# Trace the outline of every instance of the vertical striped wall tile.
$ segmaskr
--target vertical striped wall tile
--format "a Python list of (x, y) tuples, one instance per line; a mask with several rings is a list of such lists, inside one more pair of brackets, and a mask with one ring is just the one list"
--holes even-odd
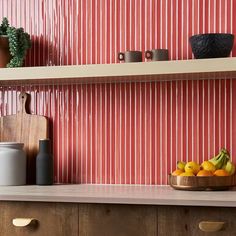
[[(31, 113), (48, 116), (50, 120), (50, 135), (53, 140), (53, 146), (55, 174), (55, 182), (60, 183), (151, 184), (167, 184), (167, 175), (175, 166), (177, 160), (195, 160), (200, 162), (214, 155), (222, 147), (229, 149), (234, 160), (236, 153), (234, 142), (236, 135), (236, 105), (235, 100), (236, 83), (233, 78), (228, 80), (219, 80), (185, 81), (133, 83), (127, 83), (48, 85), (21, 85), (0, 87), (0, 115), (14, 114), (18, 109), (18, 95), (22, 90), (31, 93)], [(118, 52), (128, 50), (146, 50), (156, 48), (168, 48), (171, 60), (193, 59), (189, 42), (189, 36), (200, 33), (219, 32), (236, 34), (235, 15), (236, 6), (234, 0), (126, 0), (91, 0), (87, 1), (57, 0), (41, 0), (37, 1), (23, 0), (2, 0), (0, 4), (0, 18), (7, 16), (11, 24), (18, 27), (23, 27), (30, 33), (33, 43), (25, 62), (25, 66), (40, 66), (118, 63)], [(231, 55), (236, 56), (235, 46)]]
[(233, 160), (236, 152), (234, 142), (236, 131), (235, 121), (236, 101), (235, 93), (236, 83), (234, 79), (217, 80), (162, 82), (99, 84), (42, 85), (32, 85), (12, 87), (1, 87), (0, 94), (1, 107), (0, 111), (2, 115), (12, 114), (16, 112), (18, 105), (18, 96), (21, 91), (26, 91), (31, 94), (31, 112), (49, 117), (51, 125), (50, 135), (53, 140), (53, 146), (55, 161), (55, 181), (59, 183), (95, 183), (118, 184), (122, 183), (129, 184), (167, 184), (167, 175), (175, 166), (177, 160), (194, 160), (201, 162), (216, 154), (221, 147), (226, 147), (231, 153)]
[[(3, 0), (1, 3), (0, 18), (7, 16), (11, 24), (18, 27), (24, 27), (26, 31), (30, 34), (33, 41), (33, 45), (31, 50), (28, 54), (25, 64), (28, 66), (86, 64), (109, 63), (118, 62), (117, 55), (119, 51), (132, 50), (139, 50), (144, 51), (148, 49), (159, 48), (168, 48), (171, 60), (180, 59), (188, 59), (192, 58), (191, 49), (189, 43), (189, 37), (194, 34), (203, 33), (221, 32), (226, 33), (235, 33), (236, 29), (235, 24), (235, 15), (236, 3), (232, 0), (136, 0), (92, 0), (84, 1), (80, 0), (76, 1), (70, 0), (41, 0), (37, 1), (23, 0)], [(235, 55), (235, 46), (233, 50), (233, 55)]]

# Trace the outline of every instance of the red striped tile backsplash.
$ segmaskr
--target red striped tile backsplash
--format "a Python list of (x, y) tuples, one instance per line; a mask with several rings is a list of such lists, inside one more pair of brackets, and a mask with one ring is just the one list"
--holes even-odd
[(51, 85), (8, 87), (2, 87), (0, 92), (1, 104), (0, 116), (15, 113), (17, 109), (17, 97), (20, 91), (24, 90), (30, 93), (32, 98), (31, 105), (32, 112), (50, 117), (51, 125), (51, 136), (54, 141), (55, 171), (55, 182), (98, 183), (107, 183), (166, 184), (167, 175), (175, 165), (177, 159), (186, 160), (194, 159), (200, 162), (211, 156), (223, 146), (229, 149), (234, 157), (236, 152), (233, 142), (236, 130), (236, 125), (234, 121), (236, 117), (236, 95), (233, 91), (236, 87), (236, 80), (223, 80), (186, 81), (141, 83), (93, 84)]
[[(176, 160), (196, 160), (200, 162), (212, 156), (222, 147), (229, 149), (235, 161), (236, 149), (234, 143), (236, 136), (236, 83), (234, 79), (227, 80), (223, 78), (219, 80), (190, 81), (97, 84), (39, 85), (0, 86), (0, 115), (12, 114), (17, 112), (17, 96), (20, 91), (28, 91), (31, 95), (31, 109), (33, 113), (44, 115), (50, 118), (50, 133), (52, 138), (55, 161), (55, 182), (59, 183), (152, 184), (167, 184), (167, 175), (175, 166)], [(21, 26), (32, 35), (33, 46), (26, 60), (26, 66), (43, 66), (101, 63), (118, 63), (117, 52), (128, 50), (145, 50), (155, 48), (169, 48), (170, 60), (191, 59), (192, 55), (188, 39), (193, 34), (209, 32), (227, 32), (236, 34), (236, 3), (232, 0), (115, 0), (91, 0), (87, 1), (59, 0), (40, 0), (36, 1), (24, 0), (2, 0), (0, 10), (0, 17), (7, 16), (12, 25)], [(232, 55), (236, 54), (234, 46)]]

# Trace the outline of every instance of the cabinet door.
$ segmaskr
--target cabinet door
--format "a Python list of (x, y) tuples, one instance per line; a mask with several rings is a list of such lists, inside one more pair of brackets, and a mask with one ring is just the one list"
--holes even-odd
[[(158, 206), (158, 236), (192, 236), (211, 235), (218, 236), (216, 235), (223, 236), (231, 236), (236, 235), (236, 222), (235, 224), (236, 216), (236, 208), (208, 207), (198, 207), (164, 206)], [(225, 222), (223, 229), (219, 231), (215, 232), (203, 232), (199, 227), (199, 222)]]
[[(0, 216), (0, 235), (3, 236), (78, 236), (78, 204), (62, 203), (44, 203), (22, 202), (0, 202), (1, 215)], [(37, 221), (25, 227), (17, 227), (13, 225), (12, 220), (16, 218), (35, 218)]]
[(79, 209), (79, 235), (82, 236), (157, 236), (156, 208), (152, 206), (122, 205), (102, 204), (80, 204)]

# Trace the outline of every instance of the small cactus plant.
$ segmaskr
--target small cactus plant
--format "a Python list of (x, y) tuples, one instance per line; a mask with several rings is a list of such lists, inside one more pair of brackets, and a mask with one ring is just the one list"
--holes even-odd
[(7, 65), (7, 67), (18, 67), (22, 66), (25, 57), (28, 49), (31, 47), (31, 42), (29, 34), (25, 32), (23, 28), (17, 28), (10, 26), (9, 25), (8, 18), (4, 17), (0, 26), (0, 36), (4, 36), (8, 37), (9, 45), (9, 49), (11, 56), (10, 62)]

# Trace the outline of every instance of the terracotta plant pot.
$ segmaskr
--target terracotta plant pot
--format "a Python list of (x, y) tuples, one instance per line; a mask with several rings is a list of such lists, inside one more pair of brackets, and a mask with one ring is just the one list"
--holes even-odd
[(8, 37), (4, 36), (0, 36), (0, 68), (5, 68), (6, 66), (9, 62), (11, 58), (10, 52), (9, 49), (9, 44)]

